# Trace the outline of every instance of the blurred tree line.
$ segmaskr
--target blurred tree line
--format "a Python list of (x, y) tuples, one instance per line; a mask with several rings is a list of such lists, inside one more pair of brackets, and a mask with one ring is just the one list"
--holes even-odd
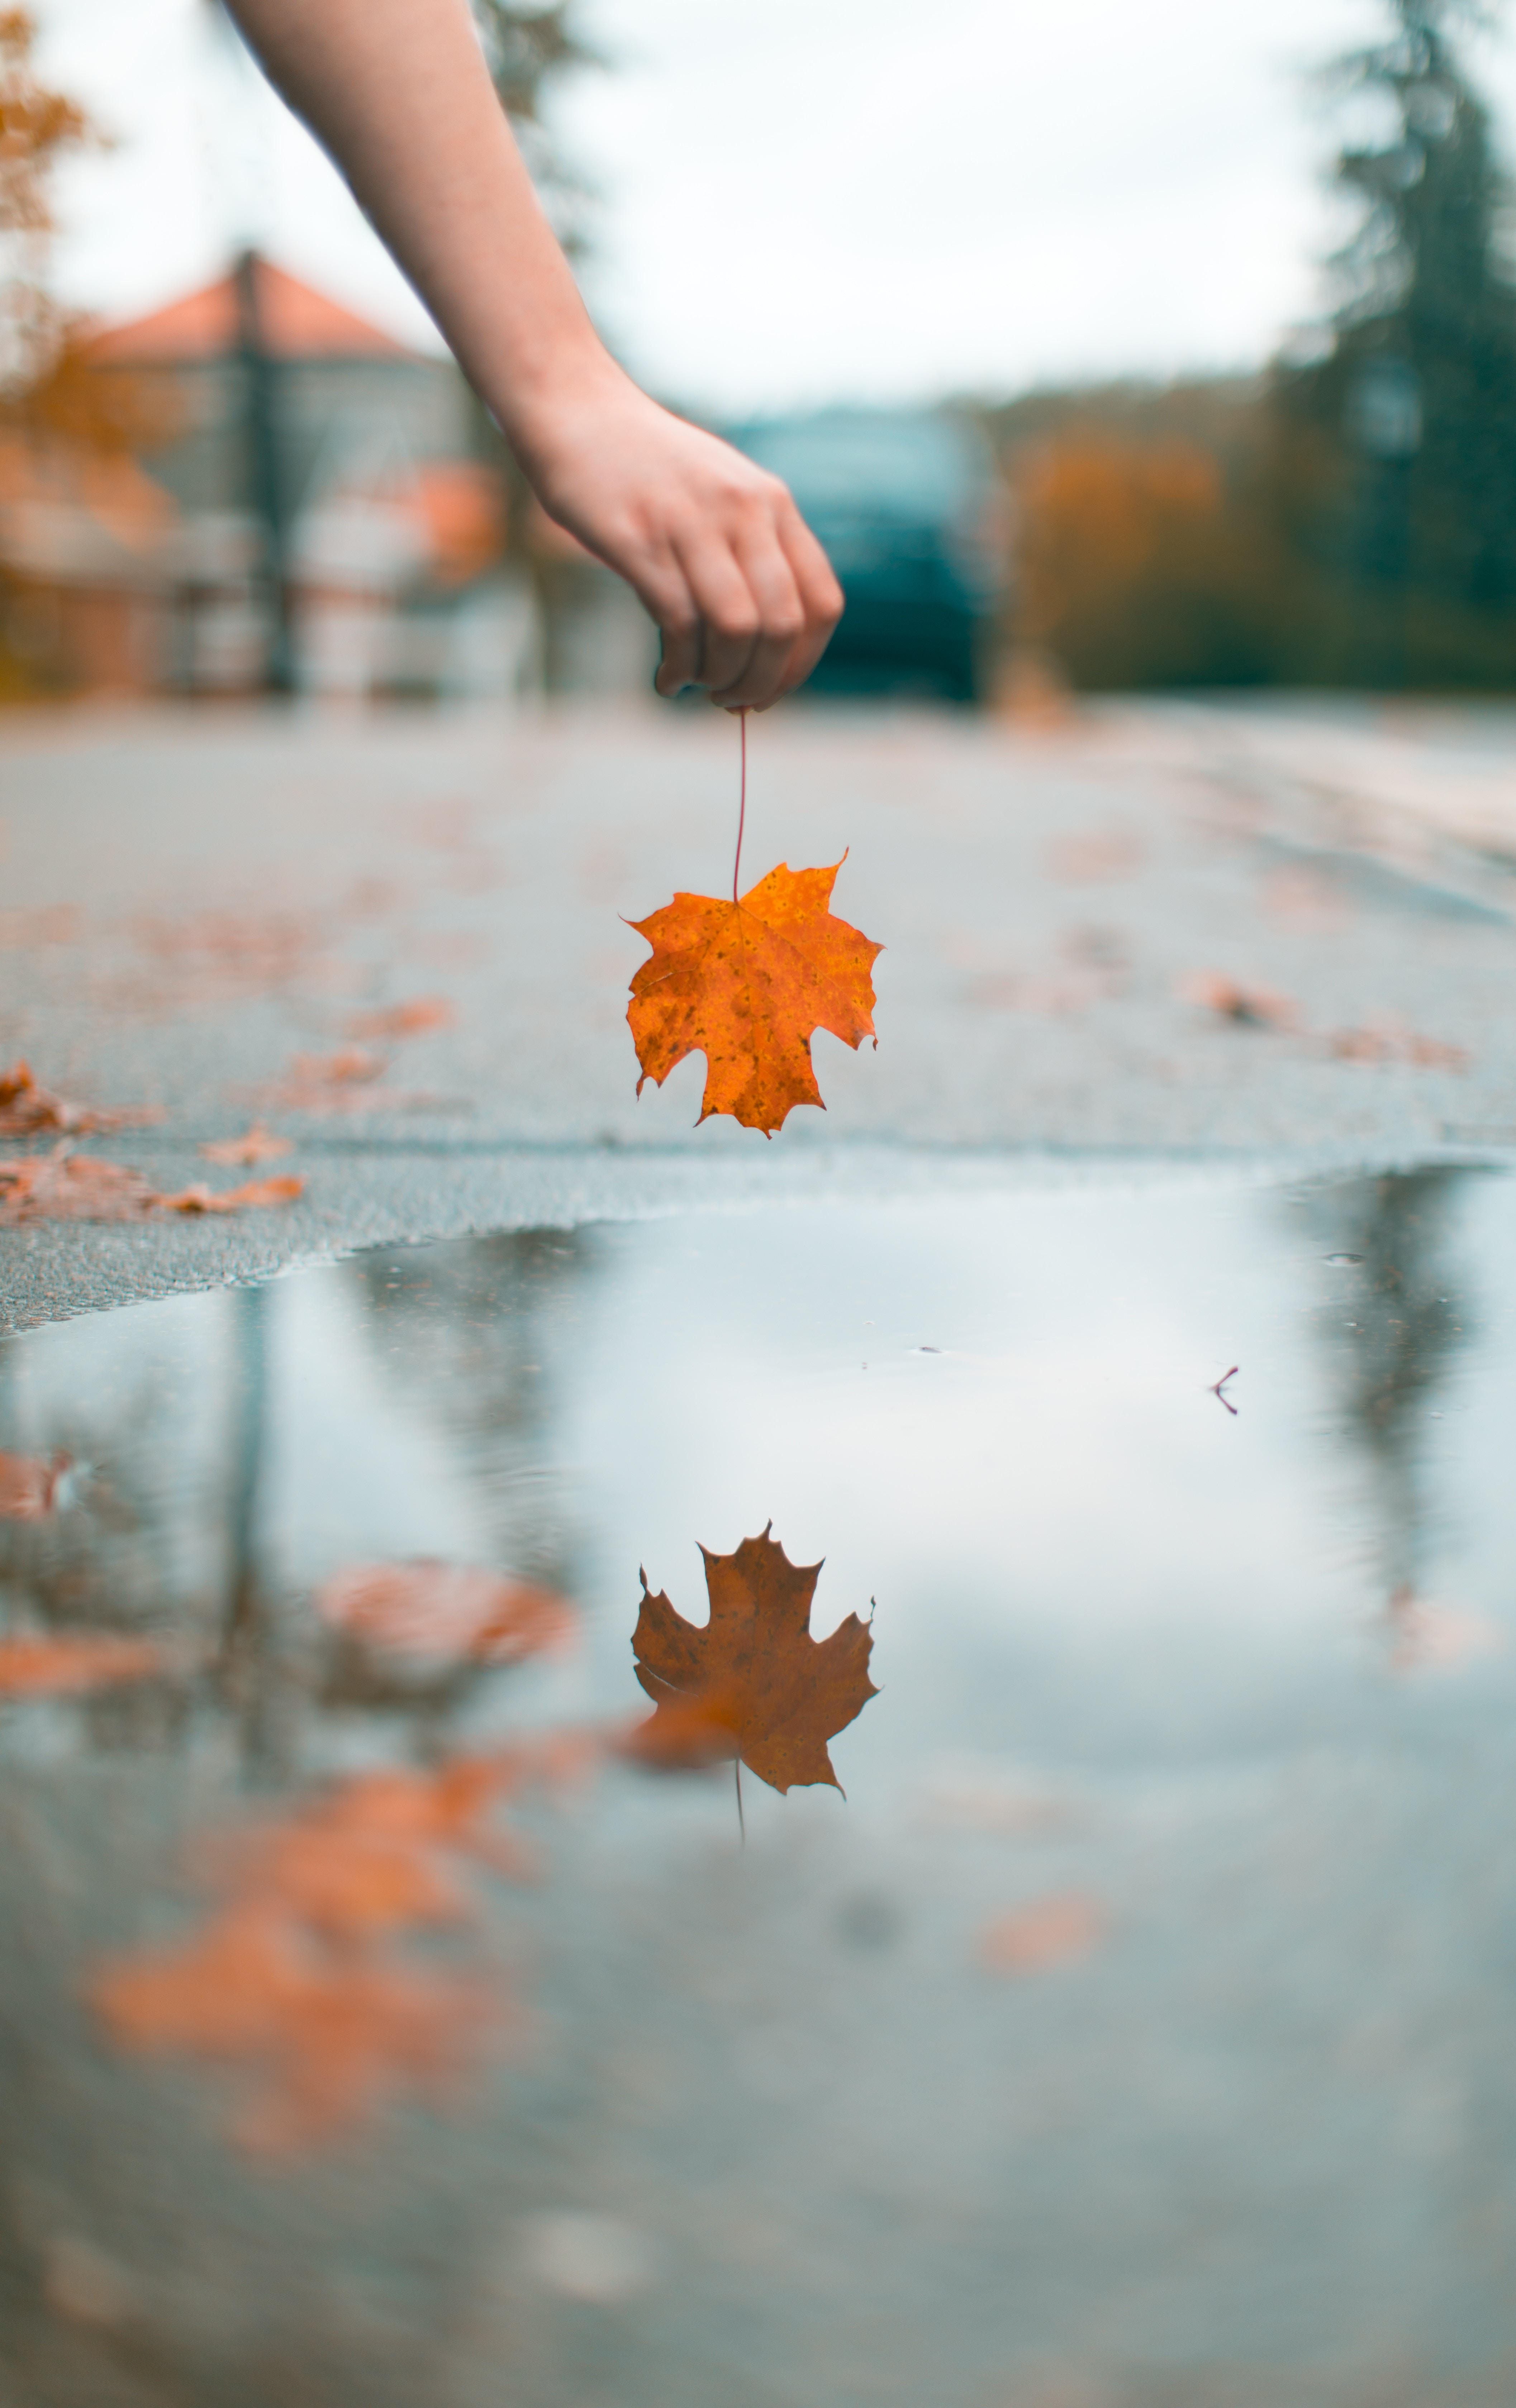
[(1336, 180), (1357, 206), (1357, 227), (1332, 263), (1336, 303), (1322, 354), (1306, 363), (1280, 361), (1261, 377), (1034, 393), (989, 413), (990, 427), (1019, 505), (1016, 642), (1049, 655), (1076, 686), (1112, 688), (1264, 684), (1486, 689), (1516, 685), (1516, 277), (1509, 190), (1496, 162), (1489, 116), (1464, 66), (1459, 36), (1487, 21), (1476, 0), (1392, 0), (1388, 38), (1336, 61), (1321, 79), (1326, 93), (1376, 122), (1375, 136), (1339, 150)]

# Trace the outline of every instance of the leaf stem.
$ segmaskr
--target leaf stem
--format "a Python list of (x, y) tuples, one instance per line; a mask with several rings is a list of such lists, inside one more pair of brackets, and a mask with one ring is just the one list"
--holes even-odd
[(732, 895), (734, 905), (739, 902), (740, 869), (745, 822), (745, 807), (747, 755), (746, 722), (747, 710), (744, 706), (738, 713), (740, 727), (740, 801), (739, 823), (734, 867)]
[(739, 1756), (734, 1762), (735, 1785), (741, 1843), (745, 1848), (745, 1826), (741, 1782), (741, 1760)]

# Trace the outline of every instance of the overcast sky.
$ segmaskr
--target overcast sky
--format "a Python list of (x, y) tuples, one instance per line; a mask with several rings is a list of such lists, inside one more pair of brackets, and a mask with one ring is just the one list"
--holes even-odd
[[(644, 382), (688, 406), (729, 412), (844, 396), (905, 398), (950, 391), (1006, 392), (1047, 379), (1255, 364), (1318, 308), (1335, 220), (1319, 174), (1332, 137), (1302, 90), (1310, 64), (1384, 22), (1378, 0), (585, 0), (580, 19), (613, 67), (584, 77), (556, 110), (562, 141), (602, 195), (585, 285), (603, 328)], [(205, 0), (37, 0), (45, 66), (118, 137), (113, 153), (68, 172), (58, 270), (69, 300), (114, 315), (133, 314), (209, 279), (234, 242), (253, 237), (293, 270), (399, 333), (426, 339), (426, 320), (325, 161), (217, 33)], [(1516, 38), (1508, 31), (1484, 44), (1475, 60), (1507, 142), (1516, 149)]]

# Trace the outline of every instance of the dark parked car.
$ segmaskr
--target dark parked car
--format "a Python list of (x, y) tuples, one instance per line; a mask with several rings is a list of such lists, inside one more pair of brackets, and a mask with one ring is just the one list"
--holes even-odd
[(833, 408), (805, 416), (753, 422), (729, 431), (735, 445), (785, 480), (826, 551), (845, 594), (845, 613), (810, 684), (816, 689), (856, 692), (925, 690), (973, 701), (984, 688), (989, 634), (1003, 594), (1006, 544), (1006, 506), (988, 443), (972, 423), (946, 412)]

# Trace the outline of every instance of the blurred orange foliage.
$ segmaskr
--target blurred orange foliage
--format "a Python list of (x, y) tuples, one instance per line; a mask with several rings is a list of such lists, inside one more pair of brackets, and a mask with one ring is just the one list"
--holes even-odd
[(480, 1567), (426, 1561), (351, 1566), (332, 1576), (320, 1592), (317, 1606), (326, 1620), (381, 1649), (424, 1660), (500, 1663), (562, 1648), (575, 1637), (578, 1621), (569, 1602), (553, 1590)]
[(0, 1453), (0, 1519), (35, 1520), (47, 1518), (54, 1511), (59, 1484), (72, 1467), (72, 1457), (60, 1451), (48, 1459)]
[(113, 2039), (123, 2048), (219, 2058), (247, 2071), (255, 2085), (236, 2130), (247, 2146), (282, 2153), (309, 2146), (355, 2123), (385, 2096), (410, 2087), (442, 2096), (515, 2018), (509, 1995), (476, 1976), (409, 1960), (400, 1944), (426, 1928), (468, 1919), (473, 1904), (463, 1872), (469, 1857), (520, 1880), (532, 1869), (521, 1842), (491, 1821), (498, 1804), (532, 1784), (553, 1787), (575, 1777), (595, 1752), (594, 1742), (562, 1732), (481, 1757), (456, 1759), (432, 1771), (389, 1770), (357, 1776), (264, 1827), (225, 1835), (207, 1852), (207, 1868), (226, 1894), (212, 1920), (182, 1942), (118, 1958), (96, 1971), (89, 1996)]
[(93, 2000), (119, 2044), (141, 2050), (175, 2050), (262, 2068), (265, 2081), (237, 2123), (238, 2135), (250, 2148), (280, 2154), (309, 2145), (356, 2121), (388, 2092), (408, 2085), (443, 2095), (457, 2079), (462, 2060), (498, 2018), (499, 2002), (478, 1980), (325, 1948), (278, 1904), (256, 1901), (231, 1910), (180, 1946), (108, 1968), (94, 1981)]
[(1078, 426), (1032, 451), (1021, 466), (1017, 486), (1020, 515), (1018, 638), (1051, 653), (1080, 685), (1139, 686), (1167, 681), (1208, 681), (1240, 672), (1226, 652), (1236, 649), (1248, 615), (1248, 565), (1235, 514), (1229, 512), (1220, 461), (1198, 443), (1177, 438), (1144, 441)]
[(0, 1697), (52, 1696), (154, 1676), (166, 1668), (160, 1649), (148, 1641), (107, 1635), (82, 1633), (43, 1637), (22, 1637), (0, 1640)]

